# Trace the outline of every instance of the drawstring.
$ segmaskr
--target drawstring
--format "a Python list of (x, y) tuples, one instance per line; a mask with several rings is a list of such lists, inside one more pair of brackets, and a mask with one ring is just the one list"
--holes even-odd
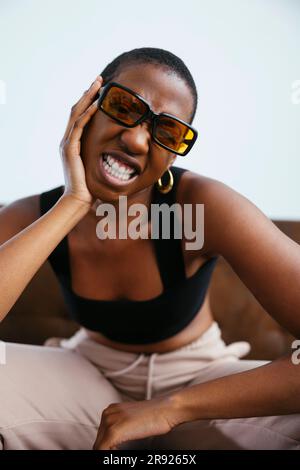
[(151, 392), (153, 369), (154, 364), (154, 360), (157, 355), (157, 353), (153, 353), (150, 355), (149, 362), (148, 370), (147, 383), (146, 395), (145, 399), (148, 400), (152, 399), (151, 398)]
[(131, 370), (139, 364), (144, 357), (144, 355), (143, 353), (139, 355), (139, 356), (132, 364), (123, 369), (116, 371), (105, 373), (103, 371), (103, 374), (107, 377), (111, 377), (120, 376), (127, 372)]
[[(151, 399), (153, 371), (154, 369), (154, 360), (158, 353), (152, 353), (149, 358), (147, 378), (146, 393), (145, 399), (149, 400)], [(101, 372), (107, 377), (114, 377), (123, 375), (128, 372), (132, 370), (144, 359), (145, 355), (144, 353), (141, 353), (135, 361), (131, 364), (125, 368), (116, 371), (110, 372)]]

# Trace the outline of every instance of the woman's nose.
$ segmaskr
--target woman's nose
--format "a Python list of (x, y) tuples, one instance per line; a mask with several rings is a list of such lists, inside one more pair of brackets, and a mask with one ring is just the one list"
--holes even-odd
[(121, 133), (121, 139), (129, 150), (130, 150), (134, 153), (148, 153), (149, 147), (151, 140), (151, 124), (145, 121), (140, 124), (132, 128), (124, 128)]

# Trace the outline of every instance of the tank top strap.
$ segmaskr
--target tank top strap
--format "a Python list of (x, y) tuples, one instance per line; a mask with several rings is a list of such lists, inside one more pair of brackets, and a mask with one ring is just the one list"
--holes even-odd
[[(152, 229), (159, 234), (159, 238), (154, 238), (153, 237), (157, 260), (162, 281), (165, 289), (173, 285), (178, 281), (186, 279), (185, 267), (181, 244), (181, 238), (175, 238), (174, 225), (181, 222), (177, 219), (175, 211), (170, 211), (170, 238), (162, 238), (162, 224), (163, 214), (160, 214), (159, 218), (151, 219)], [(153, 193), (152, 204), (167, 204), (169, 207), (176, 203), (177, 188), (182, 174), (187, 170), (183, 168), (172, 166), (170, 169), (173, 175), (174, 183), (172, 189), (167, 194), (162, 194), (159, 190), (157, 185), (155, 184)], [(168, 181), (169, 176), (166, 172), (162, 178), (162, 184), (165, 185)], [(159, 223), (159, 227), (156, 226), (157, 222)]]
[[(68, 249), (68, 245), (67, 236), (65, 236), (48, 257), (48, 260), (57, 276), (62, 277), (69, 281), (70, 278), (70, 271)], [(42, 216), (51, 209), (56, 203), (63, 193), (64, 189), (64, 186), (60, 186), (50, 190), (44, 192), (40, 194), (40, 212)]]

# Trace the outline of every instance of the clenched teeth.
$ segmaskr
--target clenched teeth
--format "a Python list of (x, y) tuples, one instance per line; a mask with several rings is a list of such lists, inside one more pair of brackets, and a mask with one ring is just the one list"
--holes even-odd
[(113, 176), (124, 181), (128, 180), (133, 177), (136, 173), (136, 170), (132, 168), (126, 167), (121, 163), (110, 155), (108, 154), (103, 154), (103, 165), (106, 171)]

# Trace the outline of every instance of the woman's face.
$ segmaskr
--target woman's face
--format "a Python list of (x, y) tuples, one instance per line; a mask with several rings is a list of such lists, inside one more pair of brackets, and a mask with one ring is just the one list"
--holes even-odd
[[(84, 130), (81, 141), (81, 155), (85, 166), (87, 186), (89, 190), (94, 197), (104, 201), (117, 201), (120, 195), (130, 195), (137, 193), (154, 184), (163, 174), (175, 159), (176, 155), (158, 145), (151, 137), (151, 126), (150, 121), (146, 121), (133, 128), (127, 128), (117, 123), (98, 109), (95, 114)], [(157, 113), (166, 112), (188, 122), (193, 111), (193, 100), (190, 90), (183, 80), (176, 75), (167, 72), (160, 67), (147, 64), (124, 67), (112, 80), (131, 89), (143, 97), (149, 104), (152, 110)], [(135, 160), (140, 169), (138, 176), (120, 185), (106, 178), (102, 166), (102, 154), (113, 150), (123, 152)]]

